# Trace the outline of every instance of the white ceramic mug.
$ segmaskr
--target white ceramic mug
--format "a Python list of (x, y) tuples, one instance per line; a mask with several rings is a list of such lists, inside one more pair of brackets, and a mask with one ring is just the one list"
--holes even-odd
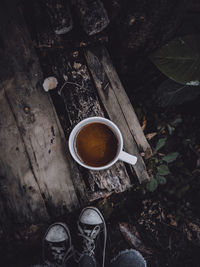
[[(135, 165), (138, 158), (134, 156), (123, 151), (123, 140), (122, 135), (118, 127), (111, 121), (103, 117), (90, 117), (88, 118), (83, 120), (76, 125), (73, 129), (70, 135), (68, 145), (69, 143), (69, 149), (71, 154), (75, 161), (81, 165), (82, 166), (91, 170), (95, 170), (98, 171), (106, 169), (110, 167), (114, 164), (119, 160), (121, 160), (125, 162), (130, 164)], [(102, 123), (108, 126), (113, 132), (117, 138), (118, 140), (118, 151), (116, 155), (112, 161), (105, 165), (100, 167), (96, 167), (90, 166), (84, 163), (81, 159), (77, 153), (76, 148), (76, 138), (81, 129), (86, 125), (92, 123)]]

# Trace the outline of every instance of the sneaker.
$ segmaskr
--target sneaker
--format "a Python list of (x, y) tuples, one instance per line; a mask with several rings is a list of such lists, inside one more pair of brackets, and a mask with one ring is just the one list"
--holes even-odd
[(70, 232), (66, 224), (58, 222), (51, 225), (47, 230), (44, 236), (43, 241), (43, 259), (44, 263), (48, 266), (61, 267), (65, 265), (68, 260), (73, 254), (73, 249), (72, 245)]
[[(77, 254), (78, 258), (76, 257), (77, 261), (79, 262), (83, 255), (88, 255), (94, 257), (103, 263), (100, 265), (104, 267), (105, 261), (105, 254), (106, 244), (107, 234), (106, 225), (103, 216), (99, 210), (97, 208), (93, 207), (85, 207), (81, 212), (78, 222), (78, 235), (80, 239), (79, 245), (80, 244), (79, 248), (76, 254)], [(99, 253), (97, 253), (97, 249)]]

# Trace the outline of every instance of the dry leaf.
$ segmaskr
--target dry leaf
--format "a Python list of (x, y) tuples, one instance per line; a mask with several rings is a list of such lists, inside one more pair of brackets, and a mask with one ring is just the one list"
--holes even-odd
[(142, 127), (141, 127), (143, 131), (145, 130), (147, 123), (146, 116), (144, 114), (143, 119)]
[(170, 223), (171, 225), (177, 227), (177, 223), (173, 215), (172, 214), (168, 214), (167, 217), (168, 219), (169, 217)]
[(188, 240), (196, 243), (199, 245), (200, 243), (200, 226), (198, 222), (188, 222), (190, 223), (186, 223), (183, 227), (183, 232), (185, 233)]
[(141, 240), (140, 241), (140, 236), (136, 229), (136, 227), (131, 225), (127, 223), (119, 223), (120, 230), (126, 241), (128, 242), (130, 246), (138, 250), (143, 253), (148, 254), (153, 254), (153, 251), (149, 248), (145, 247)]
[(79, 45), (81, 46), (79, 47), (85, 47), (87, 44), (85, 42), (81, 41)]
[(149, 133), (145, 135), (147, 140), (149, 140), (153, 139), (153, 136), (154, 138), (157, 134), (157, 132), (152, 132), (154, 133)]
[(80, 69), (82, 65), (80, 64), (82, 63), (74, 62), (74, 66), (73, 66), (75, 70), (76, 70)]

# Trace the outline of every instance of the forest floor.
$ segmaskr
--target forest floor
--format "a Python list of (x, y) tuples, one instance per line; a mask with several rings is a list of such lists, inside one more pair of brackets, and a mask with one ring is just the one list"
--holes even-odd
[[(134, 91), (134, 86), (129, 85), (130, 90), (128, 92), (130, 98), (140, 120), (141, 124), (153, 150), (153, 156), (147, 163), (148, 172), (152, 175), (154, 181), (150, 185), (142, 186), (136, 183), (131, 191), (122, 195), (103, 200), (99, 205), (104, 211), (108, 219), (108, 223), (113, 230), (113, 221), (116, 226), (114, 235), (118, 240), (123, 237), (120, 232), (120, 224), (126, 228), (125, 240), (134, 247), (137, 248), (137, 245), (130, 241), (132, 235), (140, 238), (147, 251), (142, 246), (138, 248), (146, 258), (149, 266), (199, 266), (200, 224), (200, 214), (199, 210), (200, 192), (200, 124), (200, 98), (188, 103), (177, 106), (171, 106), (163, 108), (156, 107), (155, 98), (156, 90), (160, 83), (163, 77), (149, 60), (149, 70), (152, 82), (141, 77), (134, 79), (133, 84), (140, 84), (140, 90)], [(150, 248), (152, 253), (148, 253)], [(161, 160), (165, 157), (166, 161)]]

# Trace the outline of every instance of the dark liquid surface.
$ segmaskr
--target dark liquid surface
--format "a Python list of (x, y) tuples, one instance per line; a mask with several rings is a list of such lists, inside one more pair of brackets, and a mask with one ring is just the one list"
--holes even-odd
[(114, 159), (117, 154), (118, 150), (118, 141), (115, 135), (110, 128), (106, 125), (102, 123), (90, 123), (82, 128), (78, 134), (76, 140), (76, 146), (77, 152), (82, 161), (86, 164), (93, 167), (98, 167), (106, 165)]

